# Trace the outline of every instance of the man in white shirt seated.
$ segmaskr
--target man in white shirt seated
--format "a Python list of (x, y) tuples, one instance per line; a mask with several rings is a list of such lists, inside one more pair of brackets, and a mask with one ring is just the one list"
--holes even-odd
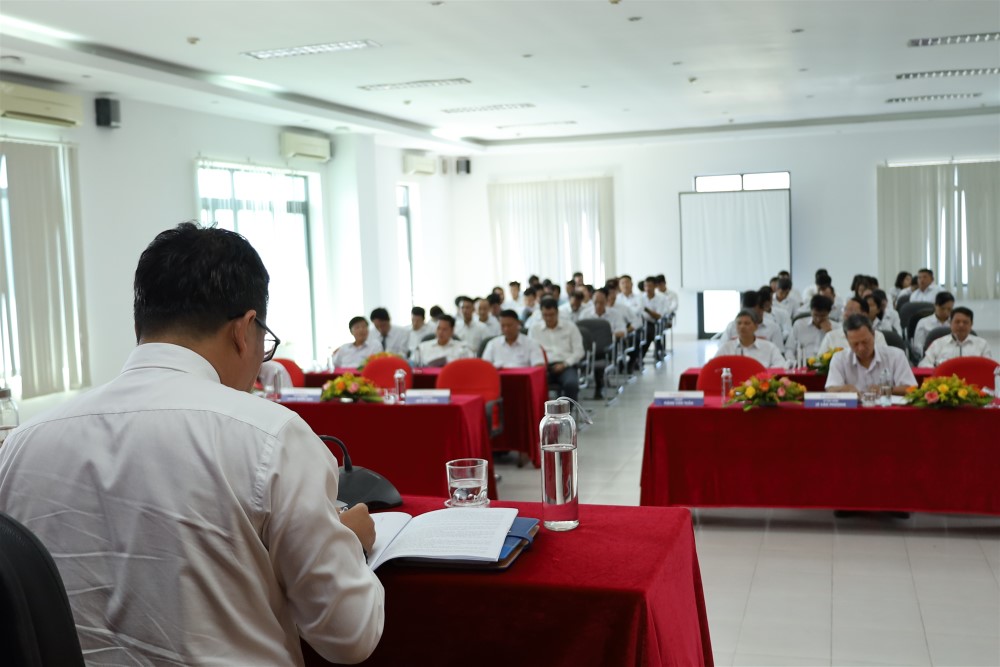
[(500, 323), (502, 335), (491, 339), (487, 344), (482, 357), (499, 369), (508, 368), (518, 368), (544, 365), (544, 357), (541, 346), (535, 341), (521, 333), (521, 324), (516, 312), (512, 310), (501, 311)]
[(519, 312), (522, 322), (526, 322), (535, 314), (538, 297), (536, 288), (532, 287), (528, 287), (524, 292), (523, 297), (523, 305)]
[(782, 346), (791, 332), (792, 322), (790, 314), (781, 308), (773, 309), (773, 293), (769, 286), (763, 286), (758, 290), (759, 300), (759, 306), (763, 313), (763, 320), (768, 323), (777, 325), (782, 335)]
[(924, 302), (929, 303), (936, 303), (936, 296), (941, 290), (939, 286), (935, 284), (933, 271), (927, 268), (923, 268), (918, 271), (916, 279), (916, 286), (911, 286), (910, 303)]
[(434, 327), (427, 323), (425, 318), (426, 312), (424, 308), (418, 306), (411, 309), (411, 326), (408, 333), (408, 357), (412, 357), (415, 355), (417, 348), (427, 335), (435, 333)]
[(455, 327), (455, 319), (443, 313), (438, 320), (435, 339), (423, 342), (418, 346), (415, 365), (420, 366), (443, 366), (454, 360), (474, 357), (467, 346), (453, 338)]
[(542, 322), (529, 329), (529, 337), (540, 344), (545, 351), (548, 359), (548, 380), (550, 386), (558, 387), (563, 396), (577, 400), (579, 395), (579, 378), (576, 366), (584, 357), (582, 337), (578, 328), (573, 322), (559, 318), (558, 305), (554, 300), (548, 299), (541, 302)]
[[(476, 303), (476, 310), (479, 322), (486, 328), (487, 332), (486, 338), (490, 338), (501, 334), (500, 320), (492, 315), (491, 306), (488, 297), (479, 299)], [(491, 294), (490, 296), (496, 296)]]
[(514, 310), (520, 314), (524, 306), (522, 297), (521, 296), (521, 284), (517, 281), (511, 281), (509, 284), (509, 296), (502, 304), (502, 309), (509, 309)]
[(356, 368), (366, 361), (369, 356), (383, 351), (382, 346), (369, 335), (369, 326), (367, 320), (359, 315), (350, 320), (349, 329), (354, 338), (353, 342), (342, 345), (333, 353), (332, 362), (333, 368)]
[(623, 274), (619, 279), (618, 283), (619, 293), (617, 299), (618, 302), (628, 307), (636, 312), (641, 312), (640, 294), (634, 291), (634, 287), (632, 277), (627, 274)]
[(672, 316), (676, 314), (679, 306), (679, 298), (677, 293), (668, 289), (667, 281), (664, 274), (660, 274), (655, 277), (656, 287), (657, 291), (665, 297), (667, 302), (667, 307), (664, 316)]
[(569, 302), (560, 308), (560, 317), (575, 322), (579, 320), (585, 311), (583, 304), (583, 294), (579, 291), (574, 291), (570, 296)]
[(644, 357), (648, 350), (649, 342), (655, 340), (655, 349), (658, 356), (663, 345), (662, 340), (656, 339), (656, 326), (658, 321), (667, 316), (670, 307), (666, 295), (656, 290), (656, 279), (652, 275), (643, 280), (644, 291), (639, 297), (639, 306), (646, 329), (646, 346), (641, 352)]
[[(825, 268), (820, 268), (815, 271), (814, 284), (806, 287), (802, 294), (802, 304), (807, 304), (811, 302), (811, 298), (820, 292), (820, 286), (821, 278), (831, 278)], [(828, 284), (832, 284), (832, 280), (830, 281), (824, 281)]]
[(752, 357), (768, 368), (779, 368), (784, 366), (785, 360), (778, 347), (768, 340), (759, 338), (755, 335), (758, 328), (756, 320), (757, 313), (750, 309), (743, 309), (737, 316), (735, 320), (735, 326), (737, 333), (737, 339), (725, 341), (715, 356), (731, 355)]
[(593, 310), (586, 319), (597, 319), (609, 322), (614, 337), (619, 339), (624, 337), (627, 332), (627, 325), (620, 313), (608, 307), (608, 290), (605, 288), (600, 288), (595, 291), (593, 302)]
[(935, 367), (947, 360), (958, 357), (969, 356), (992, 358), (992, 352), (987, 341), (971, 333), (973, 322), (973, 313), (971, 309), (964, 307), (955, 307), (951, 313), (951, 334), (937, 339), (928, 348), (925, 355), (919, 364), (920, 367)]
[(951, 292), (941, 291), (935, 296), (934, 305), (934, 313), (919, 320), (915, 328), (912, 342), (915, 358), (923, 355), (925, 342), (928, 334), (934, 329), (939, 327), (948, 326), (955, 299)]
[(617, 282), (613, 283), (609, 283), (606, 287), (607, 297), (607, 308), (618, 313), (625, 323), (627, 332), (630, 332), (644, 325), (641, 313), (634, 310), (623, 302), (619, 301), (619, 295), (617, 287)]
[(873, 325), (866, 315), (855, 314), (846, 318), (843, 325), (849, 348), (833, 356), (825, 387), (827, 392), (861, 392), (872, 386), (880, 386), (884, 371), (888, 374), (895, 395), (904, 395), (908, 388), (917, 384), (904, 352), (894, 347), (876, 345)]
[[(840, 325), (835, 325), (823, 338), (820, 343), (818, 353), (822, 354), (837, 348), (845, 349), (849, 347), (845, 331)], [(845, 322), (850, 315), (862, 314), (867, 317), (869, 313), (869, 307), (866, 301), (853, 297), (847, 301), (842, 310), (842, 318)], [(881, 331), (875, 329), (874, 333), (876, 345), (881, 346), (888, 345)]]
[(898, 335), (902, 336), (901, 322), (898, 313), (892, 306), (886, 293), (880, 289), (876, 289), (871, 294), (874, 300), (878, 314), (878, 323), (875, 328), (889, 331), (893, 331)]
[(470, 299), (464, 299), (460, 307), (460, 315), (455, 324), (454, 335), (467, 347), (473, 356), (478, 356), (480, 344), (490, 336), (488, 329), (476, 316), (474, 302)]
[[(756, 325), (756, 336), (767, 340), (780, 350), (784, 343), (784, 339), (777, 321), (772, 318), (765, 320), (765, 312), (760, 305), (760, 293), (754, 289), (742, 293), (741, 300), (741, 309), (754, 311)], [(738, 338), (737, 324), (735, 320), (727, 326), (722, 338), (724, 342)]]
[(802, 305), (801, 298), (793, 288), (791, 279), (787, 277), (783, 278), (779, 275), (777, 289), (774, 293), (773, 303), (773, 307), (783, 309), (791, 316), (795, 314)]
[(337, 514), (338, 462), (310, 428), (294, 411), (248, 393), (263, 361), (270, 361), (279, 342), (266, 324), (269, 275), (254, 248), (234, 232), (184, 223), (157, 236), (140, 256), (134, 282), (134, 330), (139, 344), (130, 352), (121, 374), (106, 384), (69, 399), (10, 433), (0, 451), (0, 509), (28, 527), (53, 555), (67, 591), (81, 647), (89, 662), (112, 665), (302, 665), (300, 635), (328, 662), (358, 663), (377, 646), (384, 623), (384, 591), (362, 552), (373, 547), (375, 528), (363, 503)]
[(829, 317), (833, 304), (829, 298), (821, 295), (817, 295), (811, 298), (810, 307), (811, 317), (797, 320), (793, 325), (791, 334), (786, 341), (785, 352), (786, 358), (795, 360), (818, 356), (820, 344), (824, 336), (834, 328)]
[(409, 331), (403, 327), (393, 327), (387, 309), (380, 307), (374, 309), (369, 316), (375, 331), (371, 338), (381, 346), (382, 350), (405, 357), (408, 353)]

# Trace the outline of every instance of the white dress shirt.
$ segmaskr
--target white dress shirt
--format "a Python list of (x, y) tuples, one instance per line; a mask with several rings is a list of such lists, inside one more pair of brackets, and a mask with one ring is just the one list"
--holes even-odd
[(666, 312), (660, 314), (667, 315), (672, 315), (677, 312), (679, 305), (679, 298), (676, 292), (674, 292), (668, 289), (666, 292), (661, 292), (667, 300), (667, 307)]
[(479, 322), (487, 329), (487, 338), (491, 338), (500, 335), (502, 332), (500, 324), (497, 318), (491, 314), (488, 317), (486, 323), (479, 319)]
[(0, 509), (28, 526), (53, 554), (67, 590), (85, 659), (97, 665), (303, 665), (299, 633), (327, 660), (356, 663), (368, 655), (380, 638), (384, 619), (384, 588), (365, 562), (360, 541), (340, 520), (335, 503), (338, 490), (338, 462), (302, 419), (283, 406), (222, 385), (212, 364), (189, 348), (151, 342), (134, 348), (120, 376), (29, 422), (9, 436), (0, 452)]
[(782, 333), (783, 340), (786, 340), (791, 335), (792, 327), (792, 320), (790, 314), (785, 310), (781, 308), (774, 308), (772, 303), (772, 310), (768, 312), (777, 323)]
[(459, 359), (470, 358), (474, 356), (466, 345), (461, 342), (454, 339), (450, 339), (447, 345), (441, 346), (436, 339), (423, 342), (418, 346), (415, 360), (415, 364), (419, 366), (426, 366), (444, 357), (446, 363)]
[(888, 370), (894, 387), (901, 386), (913, 386), (917, 384), (904, 352), (894, 347), (882, 347), (875, 345), (874, 357), (868, 369), (860, 364), (855, 353), (848, 348), (833, 356), (825, 386), (828, 388), (846, 385), (854, 385), (860, 392), (873, 385), (880, 385), (883, 368)]
[(651, 299), (644, 291), (640, 296), (639, 301), (639, 310), (642, 314), (644, 320), (648, 322), (655, 322), (656, 320), (646, 312), (645, 308), (648, 308), (664, 317), (669, 316), (670, 308), (667, 297), (662, 292), (656, 292)]
[(828, 332), (822, 330), (814, 325), (812, 317), (800, 319), (793, 324), (791, 334), (786, 341), (785, 350), (786, 358), (795, 359), (799, 346), (802, 347), (803, 356), (807, 358), (817, 356), (819, 351), (821, 342)]
[(934, 313), (920, 319), (917, 324), (914, 330), (913, 345), (918, 354), (922, 354), (924, 344), (929, 333), (936, 328), (950, 326), (949, 320), (939, 321)]
[[(404, 357), (407, 355), (409, 347), (409, 333), (408, 328), (393, 326), (390, 325), (389, 333), (385, 337), (374, 327), (371, 328), (371, 332), (369, 340), (373, 340), (378, 344), (382, 351), (390, 352)], [(384, 346), (383, 339), (385, 340)]]
[(640, 313), (642, 312), (641, 301), (641, 295), (644, 293), (633, 291), (631, 295), (627, 295), (623, 292), (619, 292), (616, 299), (616, 304), (620, 303), (628, 307), (634, 311)]
[(508, 296), (502, 304), (501, 309), (504, 310), (513, 310), (520, 315), (521, 312), (524, 307), (523, 300), (523, 296), (521, 296), (517, 299), (512, 299)]
[(549, 328), (544, 321), (536, 325), (529, 330), (529, 337), (540, 344), (544, 349), (547, 355), (549, 364), (562, 363), (571, 366), (575, 365), (583, 359), (584, 353), (582, 335), (574, 323), (560, 319), (554, 328)]
[(772, 308), (782, 308), (791, 316), (798, 312), (803, 303), (794, 290), (789, 292), (789, 293), (783, 301), (779, 301), (777, 295), (775, 294), (772, 299)]
[(491, 339), (487, 344), (483, 354), (482, 359), (489, 362), (498, 368), (519, 368), (544, 365), (544, 356), (540, 345), (523, 334), (520, 334), (513, 344), (508, 343), (505, 337), (501, 336)]
[[(574, 312), (568, 303), (559, 308), (559, 313), (560, 319), (566, 319), (575, 323), (580, 317), (585, 308), (582, 306)], [(532, 322), (526, 327), (529, 328), (536, 323), (535, 322)]]
[(480, 344), (485, 340), (490, 337), (489, 331), (485, 325), (474, 316), (470, 323), (466, 323), (462, 318), (457, 319), (454, 331), (454, 335), (460, 338), (461, 342), (468, 347), (473, 356), (478, 356)]
[[(784, 344), (784, 339), (780, 327), (775, 319), (768, 313), (764, 313), (764, 319), (757, 327), (755, 337), (767, 340), (780, 349)], [(726, 341), (737, 339), (738, 335), (736, 328), (736, 324), (734, 319), (727, 327), (722, 338)]]
[(719, 349), (716, 356), (730, 355), (751, 357), (757, 360), (766, 368), (780, 368), (785, 366), (785, 359), (778, 347), (767, 340), (756, 338), (750, 346), (745, 346), (737, 339), (726, 341)]
[(958, 357), (969, 356), (992, 358), (991, 350), (987, 341), (977, 336), (969, 334), (964, 341), (959, 342), (953, 334), (936, 339), (929, 347), (925, 355), (919, 364), (920, 367), (935, 367), (947, 360)]
[[(820, 343), (818, 353), (821, 354), (834, 349), (839, 348), (846, 350), (850, 348), (846, 335), (842, 327), (838, 325), (825, 335)], [(888, 345), (882, 332), (876, 329), (874, 333), (876, 346), (886, 347)]]
[(889, 308), (887, 303), (887, 307), (876, 328), (877, 328), (887, 331), (892, 331), (902, 336), (901, 320), (896, 310)]
[(425, 321), (424, 325), (419, 329), (413, 329), (412, 326), (408, 329), (408, 356), (413, 357), (419, 345), (427, 335), (436, 334), (436, 327), (432, 326)]
[(365, 342), (359, 346), (352, 342), (343, 345), (334, 352), (333, 359), (333, 366), (336, 368), (356, 368), (366, 361), (369, 356), (383, 351), (381, 344), (375, 341), (372, 335), (369, 335)]
[(936, 296), (942, 289), (936, 285), (931, 284), (925, 290), (921, 290), (915, 287), (911, 288), (909, 303), (927, 302), (932, 304), (935, 303)]
[(619, 303), (617, 299), (613, 306), (608, 306), (608, 310), (616, 312), (622, 319), (626, 325), (626, 327), (630, 326), (635, 329), (641, 327), (644, 321), (640, 313), (636, 311), (624, 304)]

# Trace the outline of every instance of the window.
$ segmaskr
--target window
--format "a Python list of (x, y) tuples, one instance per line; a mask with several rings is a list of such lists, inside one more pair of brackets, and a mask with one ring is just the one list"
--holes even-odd
[(695, 176), (695, 192), (710, 192), (790, 189), (790, 172), (784, 171), (782, 172), (773, 172), (707, 176)]
[(201, 222), (206, 225), (213, 224), (242, 234), (258, 252), (270, 276), (267, 324), (283, 341), (276, 356), (304, 360), (317, 359), (313, 306), (314, 302), (309, 239), (309, 176), (286, 170), (257, 168), (219, 163), (201, 162), (198, 166), (198, 182)]

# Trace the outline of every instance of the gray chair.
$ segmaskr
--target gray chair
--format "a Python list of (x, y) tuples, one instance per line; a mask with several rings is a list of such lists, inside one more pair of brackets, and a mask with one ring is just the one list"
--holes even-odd
[(917, 323), (924, 317), (934, 312), (934, 304), (925, 302), (918, 302), (914, 303), (907, 303), (898, 310), (902, 329), (906, 334), (906, 341), (912, 341)]
[(619, 376), (618, 368), (620, 347), (613, 334), (610, 323), (604, 320), (589, 318), (577, 320), (577, 326), (580, 330), (582, 336), (587, 330), (594, 351), (592, 376), (595, 382), (595, 391), (599, 388), (613, 389), (614, 398), (605, 397), (609, 403), (621, 392), (624, 382)]
[(483, 354), (488, 343), (495, 338), (497, 338), (500, 336), (492, 336), (483, 340), (480, 344), (477, 355), (478, 358), (482, 358)]
[(897, 311), (905, 304), (909, 303), (910, 299), (910, 293), (905, 293), (907, 294), (900, 295), (897, 299), (894, 305)]
[(938, 339), (951, 334), (951, 330), (950, 326), (938, 326), (931, 330), (927, 335), (924, 342), (922, 352), (924, 356), (931, 343)]
[(0, 513), (0, 664), (28, 667), (81, 667), (85, 664), (66, 590), (53, 560), (44, 545), (24, 526), (8, 515)]
[(902, 337), (894, 331), (888, 330), (881, 330), (882, 333), (888, 345), (899, 349), (906, 352), (906, 344)]

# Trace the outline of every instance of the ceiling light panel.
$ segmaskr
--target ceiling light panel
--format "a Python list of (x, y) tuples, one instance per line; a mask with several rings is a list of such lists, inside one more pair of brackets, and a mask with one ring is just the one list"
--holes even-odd
[(986, 68), (954, 69), (950, 70), (942, 70), (925, 72), (905, 73), (896, 75), (896, 79), (900, 80), (965, 76), (994, 75), (1000, 74), (1000, 67), (988, 67)]
[(576, 125), (577, 121), (553, 121), (551, 122), (546, 122), (497, 126), (497, 129), (516, 129), (533, 128), (572, 125)]
[(530, 103), (514, 103), (512, 104), (499, 104), (480, 106), (452, 108), (442, 110), (443, 113), (454, 114), (483, 112), (515, 110), (533, 108), (536, 106)]
[(982, 93), (953, 93), (951, 94), (939, 94), (915, 96), (906, 97), (890, 98), (885, 101), (888, 103), (903, 103), (922, 102), (961, 99), (977, 98), (981, 97)]
[(452, 78), (454, 79), (424, 80), (396, 83), (365, 85), (367, 86), (359, 86), (360, 89), (368, 91), (383, 91), (413, 88), (421, 88), (471, 84), (470, 80), (463, 78)]
[(943, 37), (921, 38), (912, 39), (908, 41), (908, 47), (920, 47), (944, 45), (973, 44), (994, 41), (1000, 41), (1000, 32), (983, 33), (948, 36)]
[(314, 55), (335, 52), (380, 47), (380, 44), (372, 40), (364, 39), (311, 45), (276, 49), (244, 52), (243, 55), (263, 60), (295, 56)]

